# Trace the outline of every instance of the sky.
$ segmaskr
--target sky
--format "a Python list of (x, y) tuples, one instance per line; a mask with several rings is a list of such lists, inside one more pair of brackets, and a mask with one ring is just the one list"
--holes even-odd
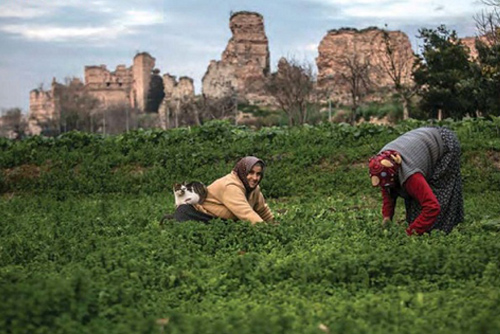
[(104, 65), (113, 72), (119, 64), (131, 66), (136, 52), (147, 52), (156, 59), (156, 66), (162, 74), (168, 73), (177, 77), (186, 76), (193, 78), (196, 92), (201, 92), (201, 80), (211, 60), (219, 60), (231, 36), (229, 21), (231, 13), (242, 11), (253, 11), (263, 15), (266, 34), (269, 42), (271, 70), (275, 70), (278, 60), (282, 57), (315, 63), (319, 43), (329, 30), (348, 27), (361, 29), (373, 26), (403, 31), (409, 36), (414, 50), (418, 52), (420, 40), (416, 38), (419, 28), (436, 28), (442, 24), (456, 31), (460, 37), (476, 36), (476, 23), (473, 17), (485, 10), (491, 11), (479, 0), (123, 0), (0, 0), (0, 112), (17, 106), (27, 113), (29, 109), (29, 92), (41, 86), (48, 90), (53, 78), (62, 83), (69, 77), (83, 78), (85, 65)]

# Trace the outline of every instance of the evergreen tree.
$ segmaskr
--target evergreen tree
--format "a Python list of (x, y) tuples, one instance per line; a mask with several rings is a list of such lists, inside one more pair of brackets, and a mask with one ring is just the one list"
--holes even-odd
[(475, 115), (478, 106), (475, 86), (477, 74), (474, 70), (478, 68), (469, 61), (469, 50), (458, 39), (455, 31), (450, 31), (442, 24), (436, 29), (420, 28), (418, 38), (423, 39), (423, 47), (422, 52), (415, 64), (413, 75), (421, 96), (420, 107), (428, 113), (429, 117), (436, 118), (441, 110), (443, 118), (450, 117), (458, 119), (468, 115)]
[(494, 44), (490, 45), (486, 42), (476, 39), (476, 48), (478, 52), (477, 64), (478, 68), (477, 83), (477, 90), (479, 105), (478, 107), (483, 116), (492, 115), (500, 116), (500, 44)]

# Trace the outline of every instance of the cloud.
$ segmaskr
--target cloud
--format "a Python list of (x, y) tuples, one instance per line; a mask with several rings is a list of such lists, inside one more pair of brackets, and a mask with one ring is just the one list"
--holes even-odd
[(123, 22), (127, 26), (146, 26), (160, 24), (165, 21), (165, 17), (163, 13), (159, 13), (155, 11), (137, 10), (129, 10), (124, 13), (124, 15), (122, 19), (115, 21)]
[(342, 11), (346, 15), (355, 18), (374, 18), (404, 20), (428, 20), (432, 18), (449, 19), (453, 20), (453, 18), (469, 15), (471, 11), (467, 6), (462, 5), (458, 5), (453, 1), (442, 1), (438, 3), (431, 0), (421, 0), (417, 1), (413, 1), (386, 3), (381, 6), (373, 3), (360, 6), (349, 6)]
[(123, 27), (118, 27), (111, 29), (107, 27), (76, 27), (72, 28), (66, 27), (49, 26), (27, 25), (7, 25), (0, 28), (2, 31), (21, 36), (29, 40), (48, 41), (67, 41), (73, 39), (90, 39), (115, 38), (118, 34), (123, 33)]
[[(163, 12), (134, 9), (121, 10), (108, 7), (108, 2), (95, 0), (90, 3), (86, 3), (84, 8), (74, 8), (85, 4), (82, 0), (73, 0), (68, 2), (70, 7), (63, 5), (63, 1), (55, 0), (50, 6), (42, 8), (26, 4), (20, 12), (25, 12), (24, 16), (18, 15), (22, 23), (13, 23), (0, 25), (0, 31), (23, 38), (30, 41), (55, 42), (63, 42), (75, 40), (82, 41), (104, 41), (136, 33), (142, 27), (165, 23), (165, 17)], [(84, 25), (80, 27), (77, 22), (59, 23), (43, 23), (48, 21), (55, 22), (59, 19), (55, 10), (78, 10), (79, 18)], [(13, 18), (14, 12), (20, 11), (21, 7), (15, 8), (17, 3), (7, 3), (4, 9), (8, 9), (4, 17)], [(94, 24), (88, 24), (86, 20), (81, 19), (90, 14), (93, 19)], [(43, 21), (33, 19), (45, 16)]]
[(20, 1), (18, 0), (5, 0), (3, 4), (0, 4), (0, 18), (30, 19), (52, 15), (60, 8), (70, 7), (83, 8), (88, 7), (88, 3), (84, 0), (53, 0), (49, 1), (29, 0)]
[(24, 6), (19, 3), (8, 3), (0, 5), (0, 18), (19, 18), (23, 19), (32, 18), (43, 16), (49, 14), (50, 10), (46, 8), (34, 7), (28, 6)]
[(323, 4), (334, 8), (338, 11), (332, 19), (337, 19), (342, 17), (354, 20), (365, 20), (367, 25), (384, 21), (390, 21), (394, 23), (405, 23), (409, 22), (416, 23), (434, 21), (432, 22), (449, 23), (459, 22), (464, 19), (471, 16), (471, 12), (473, 13), (480, 8), (479, 4), (475, 1), (465, 0), (388, 0), (384, 1), (362, 0), (308, 0), (310, 1)]

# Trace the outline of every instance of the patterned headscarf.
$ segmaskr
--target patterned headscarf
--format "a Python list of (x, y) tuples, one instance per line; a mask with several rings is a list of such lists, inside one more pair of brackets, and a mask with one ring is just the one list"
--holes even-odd
[(369, 163), (369, 171), (371, 178), (372, 186), (393, 187), (396, 183), (396, 175), (400, 166), (402, 161), (401, 157), (398, 152), (392, 150), (388, 150), (382, 152), (377, 155), (370, 158)]
[(256, 157), (252, 156), (246, 156), (248, 157), (241, 158), (236, 164), (232, 170), (237, 174), (238, 178), (242, 181), (246, 190), (247, 194), (248, 194), (255, 189), (251, 188), (247, 180), (247, 176), (250, 171), (255, 164), (260, 163), (262, 166), (262, 174), (261, 178), (259, 182), (263, 180), (264, 174), (264, 168), (265, 164), (262, 160)]

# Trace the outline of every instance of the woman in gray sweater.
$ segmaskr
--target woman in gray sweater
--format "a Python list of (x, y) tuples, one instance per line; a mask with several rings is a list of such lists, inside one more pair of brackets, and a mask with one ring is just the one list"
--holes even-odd
[(397, 198), (402, 197), (405, 202), (407, 222), (410, 226), (406, 229), (408, 234), (422, 234), (434, 229), (438, 229), (448, 233), (459, 223), (463, 221), (464, 212), (463, 207), (462, 184), (460, 169), (460, 144), (454, 132), (448, 129), (440, 127), (423, 127), (407, 132), (384, 146), (377, 155), (370, 159), (369, 166), (372, 185), (381, 187), (383, 201), (382, 210), (384, 224), (392, 220), (394, 213)]

